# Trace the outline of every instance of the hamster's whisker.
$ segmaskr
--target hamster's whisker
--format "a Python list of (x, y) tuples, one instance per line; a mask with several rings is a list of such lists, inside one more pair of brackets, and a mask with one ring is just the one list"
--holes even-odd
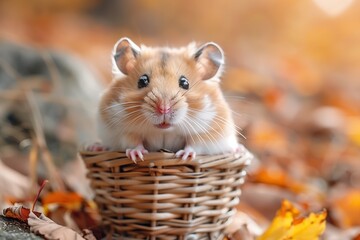
[(124, 110), (129, 110), (135, 108), (140, 108), (143, 106), (139, 105), (134, 105), (130, 106), (124, 106)]
[(187, 131), (187, 132), (189, 135), (192, 141), (195, 142), (195, 140), (192, 135), (190, 130), (189, 127), (190, 126), (187, 120), (188, 119), (184, 119), (183, 124), (184, 122), (184, 126)]
[(181, 89), (179, 89), (175, 95), (170, 99), (173, 100), (177, 98), (179, 93), (180, 93)]
[[(183, 131), (184, 129), (184, 133), (187, 135), (188, 134), (193, 142), (195, 142), (195, 141), (189, 129), (187, 128), (185, 120), (184, 123), (185, 124), (179, 124), (180, 127)], [(187, 141), (189, 140), (187, 139), (186, 139)]]
[(114, 113), (110, 115), (111, 119), (109, 126), (117, 126), (117, 122), (121, 122), (121, 120), (126, 119), (128, 115), (130, 115), (134, 114), (138, 112), (140, 112), (140, 110), (136, 110), (128, 113), (123, 116), (122, 116), (118, 118), (118, 116), (122, 114), (122, 113), (126, 111), (126, 109), (121, 109), (123, 110)]
[(146, 97), (148, 98), (147, 99), (151, 100), (152, 103), (156, 105), (156, 100), (153, 98), (158, 98), (154, 91), (153, 90), (152, 88), (150, 92), (152, 95), (153, 96), (149, 96), (149, 93)]
[(141, 113), (141, 110), (136, 110), (131, 112), (130, 112), (126, 114), (123, 116), (122, 116), (121, 120), (126, 120), (130, 118), (132, 116), (137, 114), (141, 116), (142, 115), (138, 113)]
[[(113, 126), (117, 126), (119, 124), (117, 123), (122, 123), (123, 121), (124, 120), (125, 120), (131, 116), (135, 114), (137, 114), (141, 111), (140, 110), (136, 110), (134, 111), (133, 111), (124, 115), (119, 118), (117, 116), (123, 112), (121, 111), (116, 113), (111, 116), (111, 122)], [(142, 115), (140, 114), (139, 114), (140, 116)]]
[[(116, 121), (116, 125), (113, 126), (119, 126), (117, 125), (123, 124), (123, 127), (121, 129), (123, 130), (119, 133), (121, 134), (126, 132), (125, 130), (129, 129), (129, 127), (133, 126), (134, 123), (140, 118), (141, 118), (141, 114), (138, 114), (138, 115), (132, 118), (132, 120), (124, 124), (124, 121)], [(126, 118), (122, 119), (125, 120), (125, 119)]]
[[(202, 130), (205, 135), (209, 140), (212, 144), (214, 146), (216, 146), (215, 141), (216, 143), (216, 138), (212, 135), (210, 131), (208, 131), (205, 127), (201, 126), (198, 122), (190, 118), (187, 119), (190, 121), (200, 129)], [(222, 136), (221, 133), (220, 136)]]
[(242, 129), (238, 127), (234, 124), (229, 123), (228, 121), (220, 118), (215, 117), (215, 118), (213, 119), (218, 120), (223, 123), (231, 127), (232, 126), (234, 126), (235, 130), (234, 128), (234, 131), (243, 138), (246, 139), (246, 137), (240, 132)]
[(129, 104), (136, 103), (140, 103), (143, 101), (122, 101), (121, 104)]
[[(130, 107), (126, 108), (125, 108), (120, 111), (116, 112), (117, 113), (112, 114), (112, 117), (115, 117), (124, 112), (126, 112), (126, 111), (128, 108), (132, 108)], [(133, 110), (130, 112), (127, 111), (127, 113), (125, 115), (125, 116), (131, 114), (135, 113), (140, 111), (140, 109), (136, 110)]]
[[(101, 110), (103, 112), (104, 112), (112, 108), (120, 107), (125, 105), (126, 104), (136, 104), (134, 103), (138, 104), (141, 102), (137, 101), (135, 102), (115, 102), (111, 105)], [(139, 106), (141, 106), (140, 104)]]
[(140, 113), (139, 115), (131, 119), (132, 120), (128, 122), (127, 125), (132, 126), (133, 126), (134, 123), (136, 123), (136, 121), (142, 117)]
[(107, 107), (102, 109), (102, 113), (103, 112), (109, 109), (121, 106), (123, 104), (120, 102), (114, 102), (113, 104)]
[(184, 63), (182, 62), (180, 62), (180, 64), (177, 69), (175, 73), (175, 76), (177, 76)]
[(224, 94), (224, 97), (227, 98), (235, 99), (244, 100), (247, 98), (243, 96), (232, 95), (228, 95)]
[(238, 96), (224, 96), (225, 100), (230, 104), (228, 105), (231, 105), (235, 103), (240, 103), (253, 106), (256, 102), (253, 101), (248, 99), (249, 98)]
[(134, 66), (133, 71), (135, 71), (135, 74), (136, 72), (139, 76), (143, 74), (139, 72), (141, 71), (135, 67)]
[[(215, 115), (213, 121), (216, 122), (216, 120), (228, 126), (228, 127), (232, 127), (236, 128), (234, 129), (236, 133), (245, 139), (247, 138), (240, 132), (244, 129), (242, 129), (234, 124), (235, 123), (230, 122), (226, 119), (220, 116), (216, 115), (216, 117)], [(196, 113), (203, 113), (203, 112), (196, 110), (192, 109), (188, 109), (188, 111)]]
[[(212, 126), (211, 125), (209, 122), (199, 118), (198, 120), (197, 118), (195, 122), (194, 120), (194, 124), (197, 120), (198, 121), (202, 124), (204, 124), (207, 128), (208, 126), (209, 130), (213, 131), (219, 135), (221, 137), (225, 138), (225, 135), (220, 132)], [(214, 123), (219, 127), (217, 128), (221, 129), (221, 127), (215, 120)], [(197, 122), (198, 126), (200, 126), (202, 125), (198, 125), (200, 124), (198, 123)], [(210, 132), (210, 131), (207, 130), (207, 132), (211, 133)]]
[[(215, 118), (221, 119), (225, 122), (231, 125), (231, 122), (230, 122), (226, 119), (223, 117), (216, 115)], [(205, 114), (203, 113), (207, 114), (206, 113), (198, 110), (192, 109), (188, 109), (189, 112), (198, 113)], [(239, 127), (234, 124), (234, 127), (237, 129), (242, 131), (243, 129)], [(241, 116), (240, 113), (239, 116)]]
[(169, 106), (171, 107), (169, 108), (173, 108), (176, 104), (180, 102), (181, 98), (180, 98)]
[[(187, 117), (185, 117), (185, 123), (188, 124), (195, 134), (200, 141), (204, 143), (203, 144), (207, 147), (208, 147), (207, 144), (207, 143), (196, 130), (193, 126), (193, 124), (192, 126), (188, 120), (190, 119)], [(191, 133), (190, 135), (192, 135)]]
[(188, 93), (195, 87), (199, 84), (197, 83), (199, 83), (203, 80), (198, 80), (191, 86), (190, 87), (190, 88), (182, 94), (182, 97), (186, 95)]
[[(199, 123), (196, 122), (198, 121), (202, 124), (209, 128), (210, 129), (205, 131), (209, 133), (210, 134), (211, 134), (209, 130), (213, 131), (220, 136), (220, 137), (225, 138), (225, 135), (220, 132), (212, 126), (211, 125), (208, 121), (206, 121), (203, 119), (197, 118), (199, 119), (195, 119), (197, 120), (193, 122), (198, 125), (200, 127)], [(219, 127), (217, 128), (222, 129), (220, 125), (215, 121), (213, 122)], [(213, 138), (215, 141), (217, 140), (213, 137)], [(204, 127), (201, 128), (205, 129)]]

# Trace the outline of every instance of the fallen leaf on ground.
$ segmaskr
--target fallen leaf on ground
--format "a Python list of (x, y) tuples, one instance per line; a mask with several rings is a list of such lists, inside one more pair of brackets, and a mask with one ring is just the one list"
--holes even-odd
[[(27, 221), (30, 213), (31, 212), (29, 208), (26, 208), (20, 205), (18, 206), (12, 206), (5, 209), (3, 209), (3, 215), (6, 217), (12, 218), (25, 222)], [(39, 212), (34, 212), (35, 215), (39, 216), (42, 214)]]
[(32, 207), (31, 209), (23, 207), (22, 205), (14, 206), (3, 209), (3, 214), (5, 217), (14, 218), (19, 220), (25, 222), (27, 221), (30, 214), (31, 213), (32, 213), (37, 216), (39, 216), (42, 214), (39, 212), (34, 212), (35, 205), (37, 201), (42, 190), (45, 186), (48, 181), (46, 180), (44, 180), (41, 185), (35, 198), (33, 202)]
[[(30, 213), (28, 221), (29, 227), (30, 225), (30, 230), (35, 233), (43, 236), (48, 240), (92, 240), (96, 238), (88, 231), (84, 231), (84, 232), (83, 236), (71, 229), (57, 224), (50, 219), (43, 215), (40, 215), (38, 218), (35, 214), (31, 213)], [(86, 235), (86, 238), (82, 237)]]
[(81, 196), (77, 193), (73, 192), (52, 192), (45, 195), (42, 199), (42, 203), (45, 214), (57, 223), (77, 230), (96, 226), (98, 224), (99, 218), (98, 214), (96, 210), (96, 206), (93, 201), (87, 201)]
[(76, 210), (80, 209), (81, 206), (83, 201), (84, 201), (83, 197), (78, 194), (74, 192), (52, 192), (45, 195), (42, 199), (42, 203), (45, 210), (46, 211), (52, 205), (56, 205), (61, 206), (69, 210)]
[(274, 185), (285, 188), (289, 189), (294, 192), (297, 193), (304, 191), (307, 187), (301, 183), (298, 182), (293, 179), (284, 171), (280, 169), (260, 168), (254, 173), (249, 177), (252, 182), (269, 184), (270, 185)]
[(327, 214), (325, 210), (321, 211), (318, 213), (312, 213), (307, 217), (300, 217), (300, 211), (296, 208), (290, 202), (285, 200), (283, 202), (281, 207), (278, 211), (270, 226), (257, 240), (286, 240), (290, 239), (303, 240), (317, 240), (321, 234), (325, 231), (325, 225), (326, 227), (325, 219)]
[(10, 196), (16, 198), (24, 198), (29, 192), (31, 184), (31, 182), (29, 178), (23, 175), (9, 167), (4, 164), (0, 158), (0, 183), (1, 181), (0, 188), (0, 200), (3, 198)]
[(355, 189), (351, 189), (347, 191), (341, 196), (337, 198), (332, 202), (331, 207), (331, 214), (333, 218), (336, 222), (336, 224), (342, 228), (346, 228), (355, 227), (360, 225), (360, 190)]
[(238, 230), (233, 233), (225, 238), (225, 240), (254, 240), (254, 238), (253, 234), (251, 234), (247, 226), (248, 225), (241, 225), (243, 226), (238, 226)]

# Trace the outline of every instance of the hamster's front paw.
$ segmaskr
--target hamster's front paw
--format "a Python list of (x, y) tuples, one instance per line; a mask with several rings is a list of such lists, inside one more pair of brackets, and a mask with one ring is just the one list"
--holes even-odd
[(86, 151), (97, 152), (103, 151), (107, 151), (111, 150), (109, 148), (102, 145), (101, 143), (97, 142), (95, 143), (94, 143), (90, 145), (85, 146), (84, 148)]
[(194, 149), (190, 146), (186, 146), (183, 150), (180, 150), (176, 152), (175, 156), (177, 157), (181, 157), (182, 160), (187, 160), (189, 157), (190, 159), (191, 160), (195, 159), (196, 155), (196, 153)]
[(144, 160), (143, 155), (148, 153), (148, 149), (147, 151), (144, 147), (143, 144), (140, 144), (135, 147), (136, 148), (130, 149), (126, 149), (126, 156), (132, 160), (136, 165), (138, 158), (142, 161)]
[(246, 151), (245, 147), (241, 144), (238, 144), (236, 148), (234, 149), (233, 153), (243, 155)]

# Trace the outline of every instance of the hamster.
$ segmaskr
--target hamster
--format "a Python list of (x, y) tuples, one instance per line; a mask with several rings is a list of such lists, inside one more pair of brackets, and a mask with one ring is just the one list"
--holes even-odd
[(185, 47), (178, 48), (138, 46), (128, 38), (122, 38), (115, 44), (112, 55), (112, 69), (114, 77), (112, 82), (103, 94), (100, 101), (98, 118), (99, 128), (99, 136), (103, 145), (110, 150), (125, 151), (128, 157), (134, 161), (143, 160), (143, 156), (150, 151), (157, 151), (161, 149), (166, 149), (174, 152), (176, 156), (184, 160), (196, 158), (196, 154), (217, 154), (237, 151), (239, 146), (236, 138), (237, 133), (229, 106), (224, 97), (219, 85), (224, 63), (224, 54), (222, 49), (212, 41), (197, 48), (194, 42)]

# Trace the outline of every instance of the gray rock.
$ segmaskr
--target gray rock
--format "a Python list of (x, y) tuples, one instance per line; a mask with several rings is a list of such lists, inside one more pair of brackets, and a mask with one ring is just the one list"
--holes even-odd
[(45, 239), (41, 237), (34, 234), (30, 232), (30, 228), (29, 227), (26, 223), (13, 219), (0, 216), (0, 240), (41, 240)]

